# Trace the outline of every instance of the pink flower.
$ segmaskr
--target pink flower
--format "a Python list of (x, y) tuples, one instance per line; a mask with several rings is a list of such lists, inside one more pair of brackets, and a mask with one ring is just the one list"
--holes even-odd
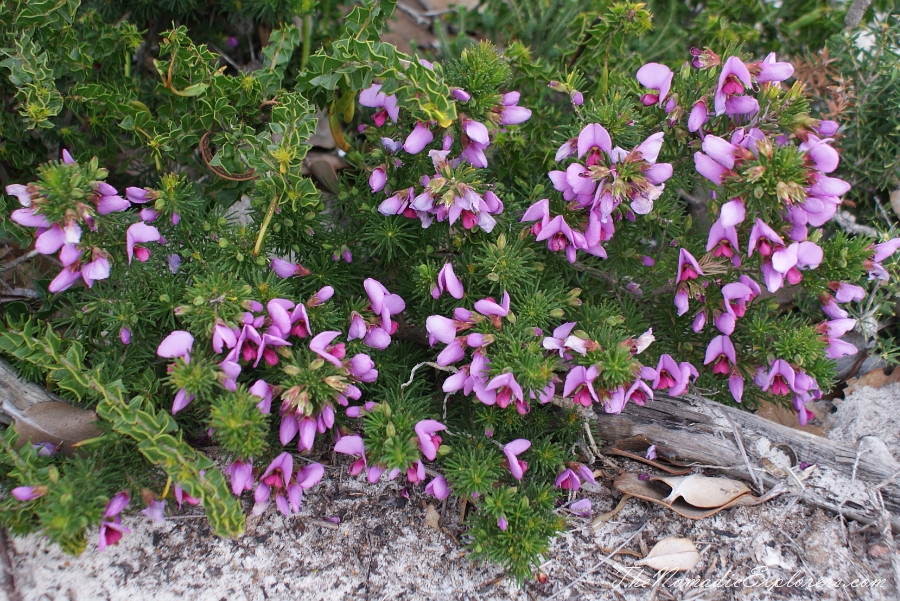
[(793, 75), (794, 69), (790, 63), (776, 61), (776, 55), (772, 51), (759, 65), (760, 72), (756, 77), (757, 83), (784, 81)]
[(455, 274), (453, 270), (452, 264), (448, 262), (444, 264), (438, 275), (437, 287), (432, 288), (431, 293), (432, 297), (437, 299), (445, 290), (449, 292), (451, 296), (457, 299), (462, 299), (464, 295), (464, 290), (462, 284)]
[(272, 258), (270, 265), (271, 269), (281, 278), (284, 279), (296, 276), (306, 276), (311, 274), (311, 271), (299, 263), (295, 263), (279, 258)]
[(121, 526), (121, 518), (119, 514), (128, 504), (130, 500), (129, 495), (125, 492), (121, 492), (111, 498), (106, 507), (103, 514), (99, 531), (98, 544), (98, 550), (102, 551), (108, 546), (117, 543), (125, 533), (131, 532), (128, 528)]
[(128, 262), (130, 264), (135, 253), (135, 244), (161, 240), (161, 236), (158, 230), (154, 226), (150, 226), (142, 222), (137, 222), (129, 227), (126, 233), (127, 250)]
[(649, 93), (642, 96), (640, 101), (646, 106), (656, 104), (661, 108), (669, 92), (674, 74), (667, 66), (657, 63), (650, 62), (640, 68), (636, 75), (636, 77), (641, 84), (655, 93)]
[(713, 369), (713, 373), (724, 374), (728, 375), (731, 371), (729, 365), (729, 361), (732, 365), (736, 364), (736, 358), (735, 349), (729, 337), (725, 335), (721, 335), (714, 338), (707, 347), (704, 366), (714, 362)]
[(245, 461), (235, 460), (226, 468), (225, 473), (230, 476), (231, 484), (233, 493), (238, 497), (244, 490), (251, 490), (253, 481), (252, 468), (252, 460)]
[(437, 451), (441, 443), (441, 437), (435, 433), (446, 429), (446, 426), (434, 420), (421, 420), (416, 425), (414, 429), (418, 437), (420, 449), (428, 460), (433, 461), (436, 457)]
[(515, 439), (504, 446), (503, 451), (507, 459), (509, 468), (511, 473), (516, 480), (521, 480), (527, 468), (527, 463), (517, 458), (518, 455), (529, 449), (531, 445), (531, 441), (524, 439)]
[(425, 147), (433, 141), (434, 136), (426, 124), (421, 122), (417, 122), (416, 126), (406, 139), (403, 145), (404, 150), (410, 154), (417, 154), (422, 151)]
[(704, 274), (697, 261), (686, 249), (681, 248), (679, 253), (678, 270), (678, 274), (676, 278), (676, 283), (695, 279)]
[(781, 359), (778, 359), (773, 362), (763, 387), (761, 388), (765, 391), (769, 390), (770, 386), (773, 394), (783, 395), (788, 393), (794, 389), (795, 381), (795, 371), (787, 362)]
[(170, 333), (160, 344), (156, 352), (159, 357), (169, 358), (184, 357), (189, 358), (194, 338), (189, 332), (181, 330), (177, 330)]
[[(735, 106), (735, 98), (742, 96), (746, 88), (751, 88), (751, 78), (750, 73), (745, 64), (737, 56), (731, 56), (726, 60), (719, 78), (714, 100), (715, 112), (717, 116), (727, 112), (732, 115), (738, 112), (734, 109), (741, 109), (741, 112), (755, 112), (755, 110), (743, 111), (749, 107)], [(732, 101), (732, 107), (728, 106), (728, 101)]]
[(434, 496), (438, 499), (446, 499), (449, 495), (449, 488), (446, 480), (444, 476), (438, 475), (430, 482), (425, 486), (425, 492)]
[(379, 84), (375, 84), (360, 92), (359, 103), (363, 106), (381, 109), (373, 115), (373, 120), (377, 127), (381, 127), (386, 121), (387, 117), (390, 117), (392, 121), (396, 123), (399, 115), (399, 108), (396, 96), (392, 95), (388, 96), (379, 90), (383, 87)]

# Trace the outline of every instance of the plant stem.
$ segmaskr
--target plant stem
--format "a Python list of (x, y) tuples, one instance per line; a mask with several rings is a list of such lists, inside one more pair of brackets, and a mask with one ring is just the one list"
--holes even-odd
[(307, 15), (303, 20), (301, 53), (300, 68), (301, 71), (305, 69), (310, 54), (313, 23), (311, 15)]
[(278, 196), (273, 197), (259, 231), (254, 248), (254, 256), (259, 256), (266, 233), (277, 206)]

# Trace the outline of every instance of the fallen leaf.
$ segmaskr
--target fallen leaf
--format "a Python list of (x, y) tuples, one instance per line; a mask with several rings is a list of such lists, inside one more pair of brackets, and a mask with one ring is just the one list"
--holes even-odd
[(783, 479), (789, 477), (789, 475), (787, 471), (779, 467), (770, 460), (764, 457), (760, 460), (765, 470), (770, 474), (778, 478), (782, 478)]
[(620, 492), (634, 496), (663, 506), (689, 519), (700, 519), (711, 516), (727, 508), (738, 506), (752, 506), (761, 504), (787, 491), (787, 487), (781, 484), (774, 487), (764, 495), (760, 497), (756, 497), (751, 494), (743, 494), (718, 507), (710, 508), (701, 508), (690, 505), (683, 499), (679, 498), (670, 503), (665, 500), (671, 492), (671, 487), (658, 479), (643, 481), (635, 474), (625, 472), (619, 475), (614, 482), (614, 487)]
[[(817, 436), (825, 437), (825, 431), (821, 426), (813, 425), (800, 426), (798, 422), (796, 412), (773, 404), (767, 401), (762, 401), (759, 408), (756, 412), (757, 416), (782, 425), (795, 429), (804, 431)], [(811, 404), (807, 407), (815, 413), (820, 410)], [(816, 415), (821, 421), (821, 415)]]
[(4, 400), (0, 408), (14, 419), (19, 446), (29, 443), (51, 443), (60, 447), (61, 452), (70, 455), (74, 453), (74, 445), (79, 442), (99, 436), (103, 433), (96, 425), (97, 417), (94, 412), (58, 401), (48, 401), (36, 403), (21, 411), (8, 400)]
[(433, 504), (429, 504), (427, 507), (426, 514), (424, 520), (425, 525), (432, 528), (436, 530), (440, 530), (440, 515), (435, 508)]
[(687, 476), (650, 478), (663, 482), (672, 488), (671, 493), (662, 501), (670, 504), (680, 498), (692, 506), (702, 508), (710, 508), (719, 507), (750, 491), (749, 487), (743, 482), (727, 478), (709, 477), (697, 474)]
[(857, 389), (864, 387), (869, 387), (879, 389), (894, 383), (900, 382), (900, 369), (894, 369), (890, 375), (886, 374), (883, 369), (875, 369), (857, 378), (853, 378), (847, 381), (847, 386), (844, 392), (845, 395), (849, 395)]
[(670, 537), (659, 542), (653, 547), (645, 558), (635, 562), (635, 565), (647, 566), (659, 571), (663, 570), (670, 571), (687, 571), (696, 566), (700, 559), (700, 555), (691, 539), (676, 537)]

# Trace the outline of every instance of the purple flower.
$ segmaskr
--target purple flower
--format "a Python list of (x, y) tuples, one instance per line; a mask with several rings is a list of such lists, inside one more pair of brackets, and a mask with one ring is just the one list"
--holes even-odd
[(511, 473), (516, 480), (521, 480), (527, 468), (527, 463), (517, 458), (517, 456), (527, 450), (531, 445), (531, 441), (524, 439), (515, 439), (504, 446), (503, 451), (507, 459), (509, 468)]
[(149, 502), (146, 508), (140, 511), (153, 522), (165, 522), (165, 511), (166, 501), (154, 499)]
[(369, 184), (373, 193), (381, 191), (386, 184), (387, 180), (386, 170), (384, 165), (381, 165), (373, 169), (369, 179)]
[(130, 532), (130, 529), (121, 526), (121, 518), (119, 515), (124, 508), (128, 505), (130, 498), (126, 492), (121, 492), (112, 497), (109, 501), (104, 511), (99, 531), (98, 544), (98, 548), (101, 552), (108, 546), (116, 543), (122, 538), (123, 534)]
[(48, 286), (48, 292), (55, 293), (66, 290), (79, 280), (82, 276), (81, 271), (72, 266), (64, 268), (50, 283)]
[(365, 469), (367, 473), (367, 478), (368, 482), (373, 483), (377, 482), (384, 471), (383, 467), (375, 466), (368, 466), (365, 454), (364, 444), (362, 439), (359, 435), (342, 436), (334, 447), (334, 451), (338, 453), (353, 455), (358, 455), (361, 457), (351, 465), (349, 469), (349, 473), (354, 476), (360, 473)]
[(504, 317), (509, 313), (510, 299), (508, 292), (504, 291), (504, 293), (500, 304), (498, 305), (494, 299), (490, 297), (477, 301), (474, 305), (475, 310), (485, 316)]
[(278, 258), (272, 258), (270, 265), (271, 269), (281, 278), (284, 279), (296, 276), (306, 276), (311, 274), (312, 272), (301, 264), (292, 262)]
[(515, 399), (517, 409), (520, 414), (524, 414), (528, 412), (528, 405), (523, 396), (523, 390), (515, 378), (514, 374), (508, 372), (497, 375), (487, 383), (486, 390), (492, 390), (496, 391), (495, 401), (499, 407), (503, 408), (507, 407), (510, 400)]
[(396, 96), (392, 95), (388, 96), (379, 90), (383, 87), (379, 84), (375, 84), (360, 92), (359, 103), (363, 106), (380, 109), (373, 116), (373, 120), (378, 128), (383, 126), (388, 116), (392, 121), (396, 123), (399, 115), (399, 108)]
[(400, 314), (405, 308), (405, 302), (399, 295), (390, 293), (380, 282), (371, 278), (367, 278), (364, 282), (364, 287), (370, 300), (372, 310), (382, 318), (382, 328), (390, 334), (393, 330), (393, 325), (390, 319), (392, 315)]
[(438, 499), (446, 499), (449, 495), (449, 488), (446, 480), (443, 475), (438, 475), (430, 482), (425, 486), (425, 492), (434, 496)]
[(561, 488), (565, 490), (571, 490), (575, 491), (579, 489), (581, 485), (581, 480), (571, 468), (566, 468), (556, 479), (555, 484), (555, 488)]
[(719, 78), (717, 87), (714, 97), (715, 112), (717, 116), (727, 112), (730, 115), (755, 113), (758, 109), (758, 104), (754, 98), (742, 96), (745, 90), (751, 87), (751, 77), (747, 66), (735, 55), (726, 60)]
[(780, 82), (785, 80), (792, 76), (794, 69), (790, 63), (776, 61), (776, 55), (772, 51), (759, 65), (760, 72), (756, 77), (757, 83), (772, 82)]
[(342, 367), (341, 358), (334, 354), (335, 347), (328, 345), (342, 332), (336, 331), (326, 331), (315, 336), (309, 343), (309, 349), (337, 367)]
[(696, 132), (709, 120), (708, 109), (705, 99), (701, 99), (694, 104), (689, 115), (688, 122), (688, 130), (691, 132)]
[(47, 493), (47, 486), (19, 486), (21, 487), (16, 487), (11, 490), (11, 495), (16, 499), (20, 501), (30, 501), (38, 498)]
[(270, 494), (274, 489), (276, 496), (284, 497), (283, 492), (287, 490), (293, 471), (293, 459), (289, 453), (284, 452), (275, 457), (260, 478), (254, 493), (254, 506), (252, 511), (253, 515), (260, 515), (266, 508), (270, 501)]
[(422, 151), (425, 147), (433, 141), (434, 136), (426, 124), (418, 121), (413, 130), (408, 136), (403, 145), (404, 150), (410, 154), (417, 154)]
[(451, 296), (457, 299), (462, 299), (464, 295), (464, 290), (462, 284), (455, 274), (453, 270), (452, 264), (448, 262), (441, 269), (438, 275), (437, 287), (432, 288), (431, 293), (432, 297), (436, 299), (447, 289)]
[(568, 506), (568, 510), (573, 514), (582, 517), (590, 517), (592, 512), (592, 504), (591, 500), (586, 498), (575, 502)]
[(844, 282), (840, 282), (832, 285), (832, 289), (835, 291), (834, 299), (839, 303), (845, 303), (851, 301), (858, 301), (864, 299), (866, 296), (866, 290), (860, 286), (851, 284)]
[[(127, 229), (126, 235), (128, 263), (130, 264), (136, 251), (135, 244), (161, 240), (161, 236), (158, 230), (154, 227), (142, 222), (137, 222)], [(138, 259), (145, 262), (146, 258), (141, 258), (142, 253), (138, 253)]]
[(681, 248), (679, 254), (678, 269), (678, 274), (676, 278), (676, 283), (695, 279), (704, 274), (697, 261), (686, 249)]
[(81, 272), (82, 277), (86, 284), (91, 288), (95, 280), (100, 280), (108, 278), (110, 273), (110, 267), (108, 259), (103, 253), (95, 252), (94, 259), (83, 266)]
[(245, 461), (235, 460), (226, 468), (225, 473), (229, 475), (233, 492), (236, 496), (240, 496), (243, 491), (252, 489), (253, 478), (252, 473), (252, 460)]
[(736, 359), (735, 348), (729, 337), (725, 335), (721, 335), (714, 338), (707, 347), (704, 366), (714, 362), (713, 369), (713, 373), (724, 374), (728, 374), (732, 371), (729, 365), (729, 361), (732, 365), (736, 364)]
[(737, 231), (734, 226), (728, 227), (723, 227), (721, 219), (714, 221), (710, 229), (708, 240), (706, 248), (707, 252), (713, 251), (713, 256), (730, 258), (735, 267), (739, 267), (741, 263), (740, 255), (738, 251), (739, 245)]
[(501, 95), (501, 104), (491, 109), (491, 117), (501, 126), (521, 124), (532, 116), (532, 111), (524, 107), (517, 106), (520, 99), (520, 92), (514, 91)]
[(660, 358), (656, 369), (656, 373), (652, 384), (652, 388), (659, 390), (669, 389), (670, 396), (678, 396), (686, 391), (691, 376), (697, 377), (699, 374), (696, 369), (689, 362), (676, 363), (674, 359), (668, 354), (663, 354)]
[(156, 354), (161, 357), (168, 358), (184, 357), (189, 358), (194, 338), (189, 332), (181, 330), (177, 330), (170, 333), (159, 345)]
[(646, 107), (655, 104), (661, 107), (669, 92), (674, 74), (667, 66), (657, 63), (652, 62), (646, 64), (640, 68), (636, 75), (636, 77), (643, 86), (655, 92), (646, 94), (641, 97), (641, 101)]
[(571, 368), (565, 379), (563, 396), (568, 397), (574, 393), (573, 402), (588, 407), (594, 402), (600, 402), (593, 385), (593, 381), (598, 377), (599, 373), (596, 365), (592, 365), (588, 368), (578, 365)]
[(781, 395), (788, 394), (795, 387), (795, 371), (787, 362), (781, 359), (777, 359), (772, 364), (764, 385), (762, 388), (765, 392), (771, 387), (771, 393)]
[(441, 443), (441, 437), (435, 433), (439, 431), (445, 430), (446, 426), (435, 420), (420, 420), (414, 428), (418, 438), (420, 449), (428, 460), (433, 461), (436, 457), (437, 451)]

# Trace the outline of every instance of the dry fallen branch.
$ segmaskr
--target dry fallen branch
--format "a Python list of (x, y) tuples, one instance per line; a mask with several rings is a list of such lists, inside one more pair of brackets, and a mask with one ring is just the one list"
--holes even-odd
[[(869, 502), (845, 501), (843, 490), (858, 489), (861, 498), (867, 498), (866, 490), (885, 482), (882, 489), (885, 508), (890, 514), (893, 531), (900, 532), (900, 485), (893, 478), (900, 467), (896, 460), (867, 453), (858, 454), (856, 448), (778, 424), (739, 409), (717, 404), (701, 397), (689, 396), (674, 398), (657, 393), (656, 399), (645, 406), (630, 404), (619, 414), (595, 413), (582, 407), (574, 407), (586, 419), (592, 423), (595, 434), (608, 443), (633, 436), (644, 435), (652, 442), (676, 450), (679, 460), (717, 468), (717, 473), (750, 481), (758, 480), (769, 489), (783, 481), (763, 470), (756, 449), (762, 439), (790, 447), (801, 460), (818, 465), (818, 470), (837, 483), (833, 488), (814, 486), (807, 481), (805, 490), (792, 486), (791, 492), (807, 502), (866, 524), (876, 524), (882, 517), (881, 511)], [(750, 461), (746, 462), (735, 439), (736, 429), (740, 435)], [(564, 407), (573, 408), (572, 402), (556, 397), (553, 402)]]

